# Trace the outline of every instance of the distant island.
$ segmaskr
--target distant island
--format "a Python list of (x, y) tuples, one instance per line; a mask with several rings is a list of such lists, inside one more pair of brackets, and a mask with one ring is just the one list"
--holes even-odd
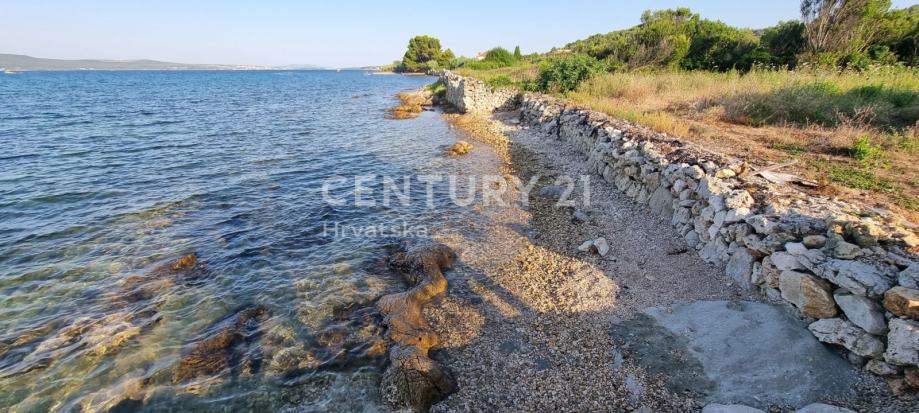
[(0, 71), (48, 71), (71, 70), (325, 70), (329, 68), (313, 65), (261, 66), (205, 64), (194, 64), (167, 62), (143, 59), (139, 60), (112, 60), (90, 59), (69, 60), (38, 58), (24, 55), (6, 54), (0, 54)]

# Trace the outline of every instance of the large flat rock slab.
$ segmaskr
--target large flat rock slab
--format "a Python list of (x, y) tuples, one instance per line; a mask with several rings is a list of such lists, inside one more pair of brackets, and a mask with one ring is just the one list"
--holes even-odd
[(808, 331), (805, 324), (780, 307), (756, 302), (700, 301), (666, 308), (648, 308), (638, 318), (617, 324), (613, 331), (615, 338), (626, 345), (633, 358), (651, 373), (667, 375), (667, 386), (677, 392), (689, 391), (697, 393), (708, 402), (729, 404), (736, 403), (763, 408), (773, 405), (791, 405), (797, 408), (822, 399), (851, 397), (857, 374), (853, 366), (821, 343)]

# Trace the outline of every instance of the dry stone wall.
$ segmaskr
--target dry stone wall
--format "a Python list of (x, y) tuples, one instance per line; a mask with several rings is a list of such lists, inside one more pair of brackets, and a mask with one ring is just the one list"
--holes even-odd
[[(919, 240), (915, 226), (895, 214), (810, 194), (790, 184), (778, 185), (763, 178), (746, 163), (711, 153), (697, 146), (651, 130), (539, 94), (525, 93), (516, 98), (522, 126), (541, 130), (547, 138), (567, 141), (588, 157), (591, 170), (654, 213), (670, 221), (704, 260), (724, 266), (726, 273), (745, 288), (757, 288), (768, 300), (787, 303), (810, 320), (809, 330), (820, 340), (846, 349), (850, 361), (888, 379), (895, 390), (919, 389), (919, 255)], [(447, 101), (462, 110), (484, 114), (507, 106), (496, 102), (511, 102), (504, 90), (489, 99), (480, 82), (447, 73), (442, 74), (447, 86)]]
[(479, 80), (455, 75), (450, 72), (445, 72), (440, 76), (446, 86), (446, 100), (453, 106), (463, 112), (483, 114), (492, 113), (493, 111), (510, 110), (516, 107), (519, 99), (519, 92), (510, 88), (492, 88)]

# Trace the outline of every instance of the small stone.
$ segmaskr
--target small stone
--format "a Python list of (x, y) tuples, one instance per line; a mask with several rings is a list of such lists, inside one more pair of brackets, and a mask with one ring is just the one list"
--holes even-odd
[(747, 209), (753, 206), (755, 201), (748, 191), (744, 190), (738, 190), (736, 191), (732, 191), (725, 199), (724, 204), (725, 208), (732, 209)]
[(808, 249), (803, 243), (785, 243), (785, 250), (789, 253), (795, 256), (802, 255), (806, 253)]
[(899, 319), (892, 319), (889, 324), (888, 343), (887, 351), (884, 354), (885, 361), (897, 365), (919, 365), (919, 323), (911, 320)]
[(629, 400), (633, 403), (638, 403), (641, 399), (645, 392), (644, 386), (635, 376), (630, 374), (624, 378), (624, 386), (626, 390), (629, 394)]
[(905, 269), (899, 273), (898, 281), (900, 285), (908, 288), (919, 289), (919, 262), (912, 263)]
[(884, 377), (895, 376), (898, 372), (895, 366), (892, 365), (880, 360), (872, 359), (865, 365), (865, 369), (873, 374)]
[(594, 242), (593, 240), (588, 240), (581, 244), (577, 249), (582, 252), (586, 252), (590, 251), (593, 246)]
[(589, 218), (588, 218), (587, 214), (580, 210), (576, 210), (573, 214), (573, 219), (577, 222), (587, 222)]
[(853, 259), (858, 257), (862, 255), (861, 249), (857, 245), (842, 241), (835, 246), (834, 250), (834, 254), (837, 258), (844, 259)]
[(775, 267), (782, 271), (788, 271), (799, 270), (804, 269), (804, 267), (797, 258), (789, 253), (779, 251), (781, 252), (776, 252), (771, 255), (770, 258), (772, 262)]
[(541, 198), (557, 201), (561, 199), (567, 190), (563, 187), (558, 185), (548, 185), (543, 187), (537, 192), (537, 196)]
[(915, 390), (919, 390), (919, 368), (913, 367), (907, 367), (904, 371), (904, 378), (906, 382), (909, 387)]
[(808, 326), (808, 329), (822, 342), (831, 344), (840, 345), (853, 352), (861, 356), (870, 357), (875, 357), (884, 352), (884, 343), (848, 321), (838, 318), (832, 318), (818, 320)]
[(743, 288), (749, 288), (751, 285), (753, 264), (756, 260), (749, 252), (746, 248), (738, 247), (733, 247), (730, 249), (731, 257), (725, 268), (725, 273), (737, 282)]
[(602, 237), (593, 240), (593, 246), (597, 253), (601, 256), (605, 257), (609, 252), (610, 248), (608, 243), (606, 239)]
[(831, 282), (847, 289), (851, 292), (857, 295), (867, 296), (871, 298), (879, 297), (890, 288), (892, 287), (892, 281), (877, 267), (871, 264), (856, 261), (840, 260), (829, 260), (822, 267), (823, 271), (822, 276)]
[(814, 403), (801, 408), (794, 413), (857, 413), (851, 410), (839, 407), (821, 403)]
[(762, 215), (754, 215), (746, 219), (746, 223), (750, 224), (754, 228), (757, 233), (761, 234), (766, 235), (774, 233), (777, 227), (776, 223)]
[(698, 233), (694, 231), (689, 231), (686, 235), (685, 237), (687, 244), (690, 248), (694, 248), (698, 245), (700, 241)]
[(830, 292), (831, 288), (827, 282), (811, 275), (793, 271), (783, 271), (780, 276), (779, 287), (782, 293), (782, 298), (797, 306), (804, 315), (815, 318), (827, 318), (835, 316), (837, 312), (835, 304)]
[(719, 170), (715, 173), (715, 177), (722, 178), (730, 178), (736, 176), (736, 172), (731, 169), (727, 168)]
[(898, 316), (911, 318), (915, 320), (919, 320), (919, 290), (912, 289), (898, 286), (892, 288), (885, 293), (883, 303), (884, 307), (892, 313)]
[(816, 249), (823, 248), (826, 244), (827, 238), (822, 235), (810, 235), (803, 238), (803, 244), (808, 248)]
[(858, 222), (851, 222), (847, 223), (845, 230), (846, 235), (861, 247), (871, 247), (878, 244), (878, 239), (884, 235), (884, 231), (880, 227), (873, 223), (865, 221)]
[(876, 302), (865, 297), (848, 294), (836, 294), (834, 297), (836, 302), (845, 314), (849, 320), (869, 333), (877, 335), (882, 335), (888, 333), (887, 324), (883, 314), (883, 310)]
[(847, 360), (853, 365), (860, 368), (867, 363), (868, 359), (862, 356), (856, 354), (850, 351), (846, 355)]

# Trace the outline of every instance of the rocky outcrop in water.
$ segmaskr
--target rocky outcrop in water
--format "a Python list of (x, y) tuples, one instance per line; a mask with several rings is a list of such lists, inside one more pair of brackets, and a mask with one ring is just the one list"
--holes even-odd
[(260, 334), (260, 323), (267, 319), (271, 313), (267, 308), (259, 306), (249, 306), (240, 309), (228, 317), (218, 322), (210, 328), (203, 339), (197, 342), (189, 353), (173, 368), (172, 377), (173, 383), (179, 383), (202, 376), (209, 376), (228, 370), (235, 376), (254, 374), (259, 371), (261, 363), (261, 355), (255, 344)]
[(390, 344), (389, 359), (390, 363), (383, 376), (381, 385), (384, 402), (398, 409), (410, 409), (414, 411), (427, 411), (430, 406), (453, 392), (456, 385), (451, 376), (429, 357), (429, 350), (438, 344), (438, 338), (422, 315), (423, 306), (446, 291), (447, 283), (442, 272), (452, 267), (455, 255), (448, 247), (440, 244), (424, 244), (407, 247), (390, 259), (391, 266), (402, 274), (407, 283), (413, 287), (407, 291), (385, 296), (378, 301), (377, 306), (383, 316), (383, 324), (388, 328), (385, 335)]
[(103, 297), (106, 313), (69, 319), (58, 319), (43, 325), (4, 335), (0, 339), (0, 358), (12, 352), (11, 358), (17, 359), (0, 368), (0, 377), (9, 377), (47, 368), (61, 358), (74, 353), (79, 353), (81, 357), (100, 357), (116, 353), (127, 343), (159, 322), (161, 317), (153, 303), (156, 297), (178, 284), (189, 286), (201, 283), (210, 275), (205, 266), (199, 262), (195, 254), (191, 253), (171, 262), (165, 263), (142, 275), (133, 275), (124, 279), (119, 288), (112, 293)]

